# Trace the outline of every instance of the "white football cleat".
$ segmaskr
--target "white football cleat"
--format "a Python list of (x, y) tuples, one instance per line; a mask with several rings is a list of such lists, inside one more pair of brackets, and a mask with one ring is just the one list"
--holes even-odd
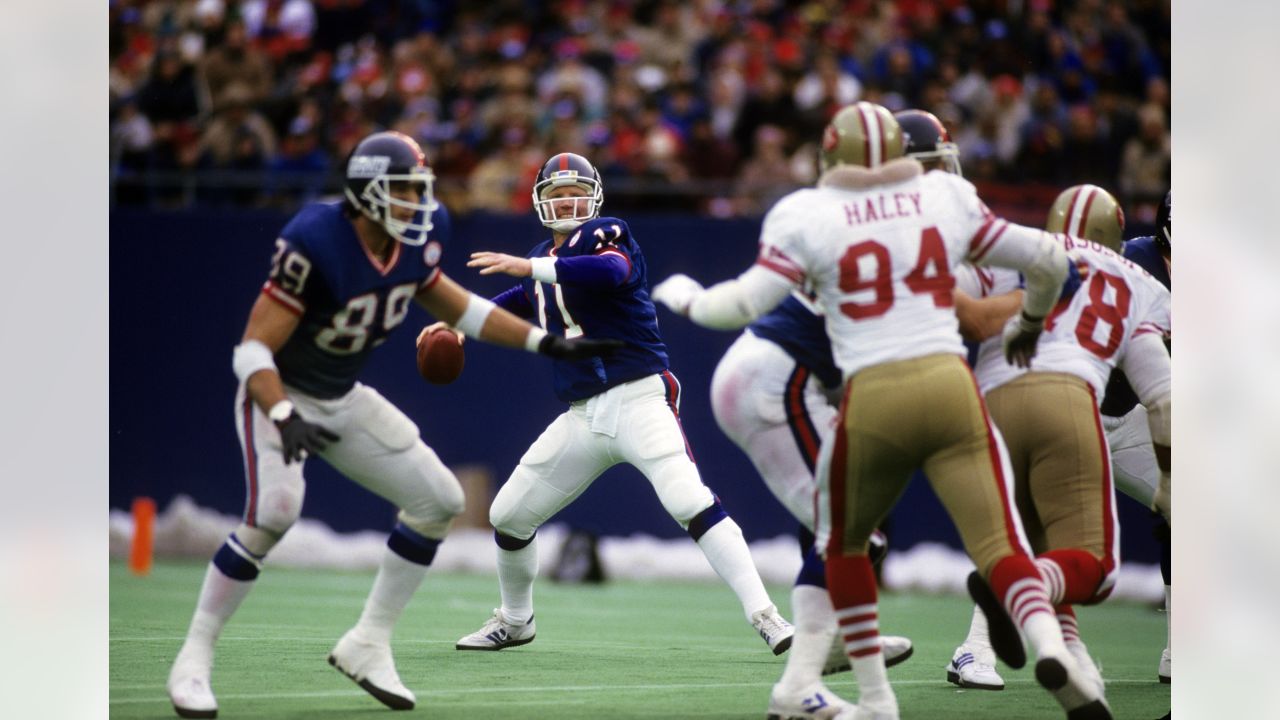
[(946, 676), (948, 681), (962, 688), (998, 691), (1005, 689), (1005, 683), (994, 667), (993, 658), (981, 656), (993, 655), (993, 653), (976, 653), (963, 643), (956, 650), (946, 667)]
[(1099, 696), (1105, 696), (1105, 682), (1099, 669), (1089, 653), (1087, 648), (1083, 642), (1073, 640), (1066, 642), (1067, 649), (1072, 655), (1083, 674), (1084, 678), (1093, 684)]
[(788, 650), (795, 632), (795, 628), (777, 612), (776, 606), (771, 606), (752, 615), (751, 622), (753, 626), (769, 646), (774, 655), (781, 655)]
[(799, 692), (788, 692), (782, 689), (781, 684), (775, 684), (771, 693), (766, 720), (834, 720), (843, 710), (853, 708), (852, 704), (836, 695), (818, 681)]
[(1171, 656), (1170, 649), (1168, 648), (1163, 650), (1158, 668), (1158, 678), (1161, 683), (1167, 684), (1171, 684)]
[(534, 640), (536, 633), (536, 626), (532, 615), (524, 624), (516, 624), (508, 621), (501, 609), (494, 609), (493, 614), (480, 629), (459, 639), (454, 647), (459, 650), (483, 650), (494, 651), (526, 644)]
[(175, 661), (168, 678), (166, 688), (177, 716), (185, 718), (216, 718), (218, 709), (216, 699), (210, 686), (211, 660), (211, 653), (202, 653), (191, 651), (184, 645)]
[[(908, 638), (900, 636), (880, 636), (882, 653), (884, 658), (886, 668), (902, 663), (913, 655), (914, 649), (912, 641)], [(823, 669), (820, 675), (825, 676), (851, 670), (851, 663), (845, 651), (842, 638), (838, 634), (834, 639)]]
[(416, 696), (404, 686), (396, 671), (390, 647), (386, 644), (366, 641), (352, 629), (341, 638), (328, 656), (328, 662), (338, 670), (349, 677), (368, 693), (388, 707), (395, 710), (409, 710), (415, 706)]
[(844, 709), (836, 716), (836, 720), (901, 720), (895, 698), (890, 702), (872, 703), (861, 702), (857, 705)]
[(1039, 657), (1035, 666), (1036, 680), (1050, 692), (1067, 713), (1067, 720), (1113, 720), (1109, 706), (1094, 684), (1080, 668), (1070, 651), (1059, 654), (1046, 654)]

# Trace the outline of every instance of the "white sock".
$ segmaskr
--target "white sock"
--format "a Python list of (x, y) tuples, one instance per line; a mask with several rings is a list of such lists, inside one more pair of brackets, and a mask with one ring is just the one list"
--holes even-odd
[(211, 663), (214, 645), (224, 626), (240, 605), (254, 585), (254, 580), (243, 581), (228, 577), (211, 562), (208, 566), (197, 604), (181, 654), (193, 654)]
[(826, 589), (810, 585), (797, 585), (792, 589), (791, 606), (795, 630), (784, 671), (779, 683), (785, 690), (800, 691), (819, 680), (836, 633), (836, 624), (833, 606)]
[(1166, 650), (1171, 654), (1171, 640), (1172, 636), (1171, 627), (1171, 585), (1164, 585), (1164, 591), (1167, 629), (1166, 644)]
[(891, 705), (896, 709), (896, 698), (888, 681), (883, 652), (876, 652), (869, 655), (851, 658), (852, 667), (859, 687), (859, 704), (873, 705), (878, 709), (884, 709)]
[(539, 568), (536, 539), (517, 551), (497, 549), (497, 564), (503, 613), (509, 621), (518, 624), (527, 622), (533, 614), (532, 587)]
[(409, 561), (388, 547), (384, 549), (380, 567), (356, 628), (364, 639), (377, 643), (389, 644), (393, 628), (408, 603), (424, 578), (429, 566)]
[(755, 566), (739, 526), (730, 518), (726, 517), (704, 533), (696, 542), (715, 571), (732, 589), (739, 599), (748, 620), (756, 613), (773, 605)]
[(985, 615), (979, 607), (975, 605), (969, 631), (964, 643), (974, 655), (976, 660), (985, 665), (994, 666), (996, 659), (990, 641), (988, 623)]

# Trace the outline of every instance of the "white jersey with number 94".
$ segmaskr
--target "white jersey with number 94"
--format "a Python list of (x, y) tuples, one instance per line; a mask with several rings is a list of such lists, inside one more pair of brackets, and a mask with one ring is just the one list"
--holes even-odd
[[(1069, 301), (1059, 303), (1047, 318), (1031, 371), (1068, 373), (1086, 380), (1092, 386), (1096, 399), (1101, 402), (1111, 371), (1123, 358), (1132, 338), (1148, 333), (1170, 334), (1170, 291), (1141, 267), (1097, 243), (1062, 235), (1056, 235), (1079, 269), (1082, 283)], [(975, 371), (983, 394), (1006, 383), (1029, 371), (1006, 363), (998, 336), (981, 343)], [(1000, 295), (1019, 288), (1020, 281), (1017, 272), (1000, 269), (991, 270), (966, 268), (957, 273), (960, 289), (976, 297)]]
[(830, 172), (818, 188), (798, 190), (778, 202), (764, 219), (759, 264), (814, 290), (825, 312), (827, 330), (837, 365), (846, 379), (864, 367), (939, 353), (965, 354), (953, 305), (954, 270), (963, 260), (1023, 268), (1041, 254), (1043, 232), (996, 219), (978, 197), (972, 184), (955, 175), (935, 170), (921, 175), (918, 168), (914, 173), (898, 173), (896, 182), (865, 184), (866, 173), (852, 172), (841, 178), (838, 170)]

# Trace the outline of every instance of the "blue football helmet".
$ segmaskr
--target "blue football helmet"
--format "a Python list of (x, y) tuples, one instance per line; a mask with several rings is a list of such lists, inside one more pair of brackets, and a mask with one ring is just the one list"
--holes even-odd
[[(438, 206), (433, 194), (434, 174), (426, 164), (425, 157), (418, 143), (410, 137), (398, 132), (379, 132), (366, 137), (353, 150), (346, 163), (344, 193), (349, 203), (385, 229), (389, 235), (401, 242), (415, 246), (424, 245), (433, 226), (431, 215)], [(419, 200), (415, 202), (395, 197), (391, 192), (391, 183), (410, 182), (418, 191)], [(398, 220), (392, 213), (392, 207), (408, 208), (414, 212), (410, 220)]]
[[(539, 172), (532, 193), (533, 203), (543, 225), (558, 233), (569, 233), (584, 222), (598, 217), (603, 200), (603, 190), (598, 170), (585, 158), (573, 153), (560, 153), (547, 160)], [(584, 197), (573, 198), (573, 213), (571, 217), (563, 218), (557, 217), (555, 210), (555, 200), (545, 197), (553, 189), (568, 185), (578, 186), (588, 194)], [(559, 200), (561, 204), (569, 202), (567, 198)]]
[(933, 114), (922, 110), (910, 109), (898, 112), (894, 116), (903, 131), (906, 156), (914, 158), (925, 164), (927, 169), (933, 163), (937, 163), (938, 168), (950, 173), (962, 176), (958, 146), (952, 141), (944, 125)]

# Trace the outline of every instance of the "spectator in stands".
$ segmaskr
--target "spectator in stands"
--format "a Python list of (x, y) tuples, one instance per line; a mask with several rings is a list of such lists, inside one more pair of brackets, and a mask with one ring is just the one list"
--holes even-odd
[(1143, 106), (1138, 113), (1140, 128), (1139, 134), (1128, 141), (1124, 147), (1119, 175), (1119, 188), (1129, 198), (1148, 200), (1162, 197), (1170, 182), (1171, 154), (1171, 144), (1163, 110), (1157, 106), (1148, 104)]
[(140, 88), (136, 97), (137, 106), (152, 122), (193, 122), (202, 109), (194, 68), (184, 62), (179, 54), (172, 50), (162, 50), (156, 54), (151, 73), (145, 84)]
[(271, 88), (273, 80), (272, 67), (265, 54), (250, 44), (244, 22), (240, 20), (231, 20), (227, 23), (225, 39), (222, 44), (209, 50), (204, 57), (201, 70), (211, 98), (220, 98), (226, 89), (234, 83), (240, 83), (248, 91), (249, 101), (254, 103), (265, 99)]
[(791, 177), (791, 164), (785, 149), (786, 133), (775, 125), (761, 125), (756, 132), (754, 151), (745, 163), (739, 176), (736, 189), (737, 209), (740, 214), (761, 215), (780, 198), (795, 188), (797, 184)]
[(996, 155), (1000, 164), (1006, 167), (1012, 167), (1016, 159), (1021, 146), (1021, 130), (1030, 117), (1030, 108), (1028, 102), (1023, 98), (1021, 81), (1011, 75), (1000, 75), (993, 79), (994, 100), (990, 111), (995, 124)]
[(754, 154), (754, 145), (758, 128), (766, 124), (782, 127), (796, 127), (800, 125), (800, 115), (793, 97), (781, 73), (768, 68), (761, 77), (759, 83), (751, 85), (749, 94), (738, 117), (738, 122), (733, 132), (734, 140), (742, 157)]
[(796, 108), (803, 113), (811, 113), (821, 117), (822, 125), (839, 108), (857, 101), (862, 95), (862, 85), (859, 80), (842, 69), (835, 54), (831, 52), (822, 52), (815, 58), (813, 68), (795, 85), (794, 100)]
[(529, 130), (524, 126), (513, 124), (503, 129), (499, 137), (499, 152), (486, 158), (476, 166), (469, 179), (469, 206), (473, 209), (501, 212), (526, 212), (532, 208), (532, 200), (528, 191), (539, 169), (542, 153), (540, 149), (531, 147)]
[(276, 152), (276, 135), (267, 120), (251, 107), (252, 91), (242, 83), (233, 83), (225, 88), (215, 104), (215, 116), (200, 139), (197, 151), (200, 166), (207, 169), (223, 171), (221, 187), (210, 188), (205, 198), (215, 201), (231, 200), (239, 204), (254, 204), (257, 199), (256, 184), (261, 180), (245, 173), (263, 170)]

